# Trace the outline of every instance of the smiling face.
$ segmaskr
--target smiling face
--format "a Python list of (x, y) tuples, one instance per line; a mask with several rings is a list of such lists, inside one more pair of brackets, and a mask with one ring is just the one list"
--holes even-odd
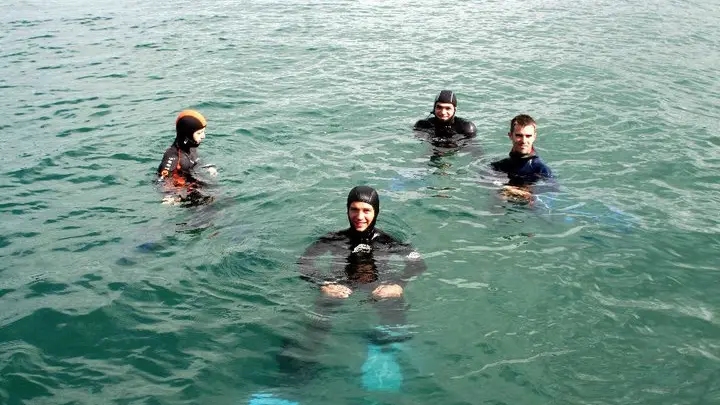
[(447, 121), (453, 118), (455, 114), (455, 106), (451, 103), (436, 102), (434, 108), (434, 115), (439, 119), (443, 121)]
[(525, 126), (517, 125), (514, 126), (512, 131), (508, 135), (513, 144), (512, 148), (512, 152), (523, 154), (530, 154), (533, 150), (533, 145), (536, 139), (536, 130), (535, 125), (530, 124)]
[(372, 205), (359, 201), (352, 202), (348, 208), (348, 217), (353, 228), (358, 232), (363, 232), (368, 228), (375, 218), (375, 211)]

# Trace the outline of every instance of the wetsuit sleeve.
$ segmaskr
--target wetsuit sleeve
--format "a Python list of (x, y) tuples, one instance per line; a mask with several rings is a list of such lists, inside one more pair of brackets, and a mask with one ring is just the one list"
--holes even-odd
[(434, 127), (432, 123), (426, 119), (422, 119), (424, 120), (418, 120), (414, 126), (415, 131), (416, 130), (428, 130), (433, 128)]
[(506, 159), (502, 159), (502, 160), (492, 162), (490, 165), (493, 170), (501, 172), (507, 172), (506, 163)]
[(173, 148), (169, 148), (165, 153), (161, 162), (158, 168), (157, 175), (162, 179), (166, 178), (171, 175), (177, 164), (178, 156), (177, 152)]
[(547, 166), (543, 163), (540, 171), (540, 175), (541, 177), (546, 179), (553, 178), (553, 176), (552, 172), (548, 166)]
[(537, 172), (542, 182), (542, 183), (534, 186), (534, 192), (537, 193), (550, 192), (554, 192), (559, 191), (560, 187), (550, 168), (541, 161), (540, 167)]
[(477, 130), (475, 125), (473, 122), (464, 120), (461, 127), (463, 133), (469, 138), (475, 137), (477, 133)]
[(306, 249), (304, 253), (298, 261), (300, 277), (304, 280), (317, 285), (322, 285), (334, 281), (330, 277), (326, 277), (315, 265), (315, 260), (320, 256), (330, 251), (331, 251), (331, 245), (327, 239), (328, 238), (321, 238)]

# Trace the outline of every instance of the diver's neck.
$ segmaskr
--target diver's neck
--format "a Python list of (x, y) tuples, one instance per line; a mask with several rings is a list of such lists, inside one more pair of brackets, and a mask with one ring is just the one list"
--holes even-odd
[(371, 243), (373, 239), (377, 236), (378, 232), (374, 226), (368, 228), (363, 231), (358, 231), (351, 227), (348, 230), (348, 234), (353, 244), (367, 244)]
[(523, 153), (512, 150), (509, 154), (510, 158), (515, 159), (528, 159), (536, 156), (536, 153), (534, 148), (528, 153)]

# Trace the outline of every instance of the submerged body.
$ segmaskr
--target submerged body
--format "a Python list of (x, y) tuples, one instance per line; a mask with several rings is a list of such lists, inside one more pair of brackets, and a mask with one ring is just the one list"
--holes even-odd
[[(389, 345), (409, 338), (405, 315), (404, 288), (411, 279), (424, 271), (426, 267), (420, 255), (408, 243), (403, 243), (375, 227), (380, 208), (377, 192), (370, 187), (360, 186), (352, 189), (347, 198), (347, 217), (350, 225), (347, 229), (326, 234), (307, 248), (299, 260), (300, 277), (316, 286), (320, 289), (310, 320), (300, 341), (292, 343), (287, 342), (278, 357), (280, 367), (289, 373), (297, 375), (310, 368), (308, 363), (313, 363), (331, 327), (330, 314), (352, 294), (360, 290), (373, 298), (369, 301), (378, 311), (380, 321), (370, 334), (372, 345)], [(319, 261), (330, 256), (330, 270), (323, 271)], [(368, 377), (364, 380), (372, 387), (374, 379)]]
[[(359, 235), (351, 228), (342, 231), (330, 233), (322, 237), (307, 249), (299, 261), (301, 277), (305, 280), (321, 286), (329, 284), (338, 284), (354, 289), (364, 285), (368, 288), (382, 284), (392, 284), (404, 287), (410, 279), (425, 270), (425, 266), (418, 253), (408, 244), (402, 243), (391, 236), (378, 229), (373, 229), (365, 235)], [(330, 271), (326, 274), (318, 270), (315, 264), (315, 259), (329, 252), (333, 258)], [(393, 271), (390, 262), (392, 256), (399, 256), (404, 258), (405, 266), (403, 271)]]

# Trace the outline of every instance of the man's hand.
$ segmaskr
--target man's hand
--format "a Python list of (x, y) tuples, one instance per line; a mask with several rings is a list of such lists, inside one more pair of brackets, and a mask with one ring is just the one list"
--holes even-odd
[(181, 202), (181, 198), (177, 196), (173, 195), (166, 195), (162, 200), (162, 204), (165, 205), (176, 205), (180, 203)]
[(526, 201), (531, 202), (533, 199), (532, 193), (529, 191), (519, 187), (507, 185), (502, 188), (502, 193), (506, 198), (526, 200)]
[(215, 177), (219, 174), (218, 173), (217, 169), (213, 166), (209, 166), (205, 168), (209, 174), (213, 177)]
[(348, 298), (351, 293), (352, 295), (352, 290), (348, 287), (338, 284), (331, 283), (333, 284), (328, 284), (321, 286), (321, 290), (324, 295), (334, 298)]
[(395, 298), (402, 297), (403, 293), (403, 289), (400, 285), (396, 284), (384, 284), (379, 286), (374, 290), (373, 289), (372, 295), (374, 299)]

